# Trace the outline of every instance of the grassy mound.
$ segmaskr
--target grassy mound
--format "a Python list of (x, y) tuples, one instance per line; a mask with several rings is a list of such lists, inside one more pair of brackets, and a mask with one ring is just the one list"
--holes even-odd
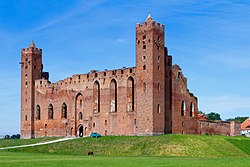
[(15, 146), (24, 145), (37, 143), (49, 141), (53, 140), (58, 139), (58, 137), (56, 138), (57, 137), (50, 138), (46, 137), (48, 138), (44, 138), (28, 139), (0, 139), (0, 148), (4, 147)]
[(98, 138), (79, 138), (72, 140), (56, 143), (51, 144), (32, 147), (13, 149), (9, 149), (9, 151), (27, 152), (34, 153), (51, 153), (56, 154), (79, 155), (87, 155), (88, 151), (93, 151), (94, 155), (107, 156), (171, 156), (178, 157), (176, 156), (197, 157), (250, 157), (250, 151), (246, 149), (250, 143), (250, 139), (243, 137), (212, 136), (186, 135), (163, 135), (161, 136), (110, 136)]

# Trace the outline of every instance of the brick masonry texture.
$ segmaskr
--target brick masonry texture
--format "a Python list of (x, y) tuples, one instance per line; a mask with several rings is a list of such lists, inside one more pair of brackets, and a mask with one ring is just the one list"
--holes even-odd
[(155, 22), (149, 15), (145, 22), (136, 25), (136, 67), (118, 69), (116, 70), (97, 71), (93, 70), (86, 74), (77, 74), (55, 83), (49, 82), (49, 72), (43, 72), (42, 57), (42, 49), (37, 48), (33, 41), (29, 48), (22, 49), (21, 58), (21, 138), (31, 138), (49, 136), (84, 136), (88, 135), (92, 132), (96, 132), (102, 135), (154, 135), (170, 133), (185, 134), (198, 134), (198, 100), (187, 88), (187, 81), (178, 65), (172, 65), (172, 56), (168, 55), (167, 47), (165, 47), (164, 32), (164, 25)]

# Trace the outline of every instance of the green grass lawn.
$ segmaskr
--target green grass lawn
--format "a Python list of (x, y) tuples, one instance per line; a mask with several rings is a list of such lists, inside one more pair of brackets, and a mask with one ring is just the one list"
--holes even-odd
[(54, 167), (73, 167), (77, 166), (96, 167), (113, 167), (117, 166), (122, 167), (152, 167), (175, 166), (173, 167), (180, 166), (189, 166), (212, 167), (210, 166), (228, 167), (232, 166), (233, 167), (237, 166), (244, 167), (248, 167), (250, 162), (250, 158), (203, 158), (171, 157), (130, 157), (96, 156), (84, 156), (62, 155), (48, 154), (26, 153), (2, 152), (0, 152), (0, 167), (13, 167), (11, 166), (19, 167), (43, 167), (47, 166)]
[(179, 156), (186, 157), (222, 158), (233, 157), (250, 157), (249, 144), (250, 146), (250, 139), (245, 137), (212, 136), (188, 135), (163, 135), (161, 136), (107, 136), (99, 138), (82, 138), (45, 145), (23, 148), (9, 149), (9, 151), (16, 152), (41, 153), (47, 153), (65, 155), (87, 155), (87, 151), (93, 151), (95, 155), (102, 156), (148, 156), (170, 156), (175, 157)]
[[(108, 167), (112, 166), (127, 167), (137, 166), (140, 167), (183, 166), (202, 166), (200, 167), (213, 166), (226, 167), (231, 166), (233, 167), (238, 166), (242, 167), (250, 165), (250, 138), (242, 137), (214, 136), (184, 135), (172, 135), (152, 136), (110, 136), (98, 138), (81, 138), (45, 145), (23, 148), (19, 148), (4, 150), (0, 150), (0, 167), (11, 166), (19, 167), (23, 166), (28, 167), (42, 167), (46, 166), (55, 167), (88, 166), (95, 167)], [(0, 140), (0, 147), (36, 143), (56, 139), (58, 138), (39, 138), (41, 139), (17, 140)], [(86, 156), (88, 151), (93, 151), (95, 156)]]

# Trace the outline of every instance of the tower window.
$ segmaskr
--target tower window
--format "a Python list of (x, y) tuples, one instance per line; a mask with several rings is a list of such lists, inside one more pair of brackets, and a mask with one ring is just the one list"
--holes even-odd
[(106, 72), (104, 72), (104, 76), (106, 76)]
[(27, 61), (28, 61), (28, 58), (24, 59)]
[(160, 113), (161, 111), (160, 104), (158, 104), (157, 109), (157, 113)]
[(143, 39), (146, 39), (146, 35), (145, 36), (144, 34)]
[(158, 36), (158, 40), (160, 40), (160, 36)]
[(145, 54), (144, 56), (143, 54), (143, 60), (147, 59), (146, 58)]
[(97, 75), (99, 74), (95, 73), (95, 77), (99, 76)]
[(146, 83), (144, 81), (143, 86), (143, 91), (146, 91)]
[(134, 119), (134, 125), (136, 125), (137, 121), (136, 123), (136, 119)]
[(107, 125), (107, 120), (105, 120), (105, 125)]
[(29, 68), (27, 67), (29, 66), (25, 66), (25, 69)]
[(132, 69), (130, 69), (130, 73), (132, 73)]
[(146, 70), (146, 65), (143, 65), (143, 70)]
[(140, 44), (140, 40), (139, 39), (137, 43)]
[(125, 71), (121, 70), (121, 74), (123, 74), (123, 72)]
[(34, 69), (37, 69), (37, 66), (34, 66)]
[(158, 90), (160, 90), (160, 83), (158, 83)]
[(93, 128), (95, 128), (95, 123), (93, 123)]
[(143, 45), (143, 49), (146, 49), (146, 45)]
[(25, 115), (25, 121), (27, 121), (27, 115)]
[(160, 66), (158, 66), (158, 70), (160, 70)]
[(160, 56), (157, 57), (158, 61), (160, 61)]

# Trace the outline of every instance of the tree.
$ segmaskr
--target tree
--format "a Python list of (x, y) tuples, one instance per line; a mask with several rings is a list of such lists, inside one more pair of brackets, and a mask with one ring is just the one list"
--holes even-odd
[(10, 136), (9, 135), (5, 135), (4, 139), (10, 139)]
[(199, 109), (198, 114), (205, 114), (205, 112), (204, 112), (200, 110)]
[(248, 117), (239, 117), (238, 115), (238, 117), (226, 119), (226, 121), (231, 121), (240, 122), (241, 123), (245, 121)]
[(220, 114), (213, 112), (206, 114), (206, 118), (209, 120), (221, 120), (220, 115)]

